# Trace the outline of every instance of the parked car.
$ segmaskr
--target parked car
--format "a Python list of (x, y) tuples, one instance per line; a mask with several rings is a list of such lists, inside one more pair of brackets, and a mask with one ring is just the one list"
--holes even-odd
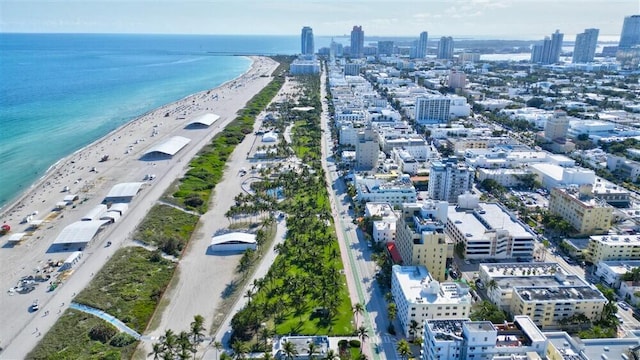
[(627, 303), (623, 301), (620, 301), (616, 304), (618, 304), (618, 306), (624, 310), (629, 310), (630, 308), (630, 307)]

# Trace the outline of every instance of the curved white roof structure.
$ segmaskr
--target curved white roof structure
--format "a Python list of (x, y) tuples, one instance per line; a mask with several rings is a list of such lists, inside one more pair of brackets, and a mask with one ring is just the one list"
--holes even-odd
[(199, 116), (190, 122), (189, 125), (197, 125), (210, 126), (220, 119), (220, 116), (212, 113), (206, 113)]
[(90, 221), (98, 219), (99, 217), (107, 211), (107, 205), (101, 204), (99, 204), (92, 209), (85, 215), (80, 219), (83, 221)]
[(66, 244), (72, 244), (74, 245), (85, 244), (91, 241), (103, 225), (110, 221), (98, 220), (96, 221), (79, 221), (71, 224), (64, 228), (53, 243), (57, 245)]
[(19, 233), (15, 233), (11, 235), (8, 239), (8, 242), (18, 242), (22, 240), (27, 234), (23, 232)]
[(242, 251), (247, 249), (251, 249), (255, 250), (257, 247), (256, 236), (253, 234), (244, 233), (240, 232), (234, 232), (212, 237), (211, 246), (212, 251)]
[(107, 195), (105, 199), (116, 198), (131, 198), (135, 196), (140, 190), (140, 189), (144, 183), (140, 182), (133, 182), (129, 183), (120, 183), (113, 186)]
[(192, 139), (180, 136), (174, 136), (161, 143), (154, 146), (144, 154), (149, 155), (154, 153), (158, 153), (165, 154), (171, 156), (175, 155), (179, 151), (187, 145)]
[(263, 134), (262, 138), (262, 142), (276, 142), (278, 138), (278, 136), (275, 132), (271, 131), (264, 134)]

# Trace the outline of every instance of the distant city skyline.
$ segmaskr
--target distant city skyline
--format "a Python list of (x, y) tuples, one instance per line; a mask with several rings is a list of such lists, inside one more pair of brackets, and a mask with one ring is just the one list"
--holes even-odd
[(640, 14), (640, 3), (636, 0), (432, 0), (427, 2), (419, 0), (390, 1), (386, 0), (279, 0), (269, 1), (247, 0), (165, 0), (161, 1), (145, 0), (130, 1), (112, 0), (91, 0), (81, 1), (59, 0), (0, 0), (0, 32), (127, 33), (252, 35), (296, 35), (304, 25), (312, 27), (316, 36), (347, 36), (354, 25), (361, 25), (367, 36), (417, 36), (425, 30), (437, 37), (444, 36), (533, 40), (558, 29), (567, 35), (565, 40), (571, 40), (587, 28), (599, 28), (601, 40), (609, 40), (606, 36), (620, 36), (625, 17)]

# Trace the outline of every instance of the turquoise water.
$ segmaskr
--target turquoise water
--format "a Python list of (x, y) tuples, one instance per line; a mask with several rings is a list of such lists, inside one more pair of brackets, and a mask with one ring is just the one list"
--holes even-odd
[(186, 36), (159, 35), (27, 34), (0, 34), (0, 158), (3, 164), (0, 174), (0, 208), (17, 197), (46, 172), (49, 167), (62, 158), (87, 145), (134, 118), (164, 104), (178, 100), (190, 94), (215, 87), (240, 75), (248, 69), (251, 61), (244, 56), (220, 56), (215, 53), (278, 53), (289, 54), (297, 52), (298, 37)]

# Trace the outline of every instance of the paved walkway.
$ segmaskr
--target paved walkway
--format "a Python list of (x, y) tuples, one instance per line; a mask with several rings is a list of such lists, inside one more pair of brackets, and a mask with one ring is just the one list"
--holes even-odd
[(121, 331), (126, 333), (134, 337), (138, 340), (149, 340), (147, 339), (141, 339), (142, 336), (137, 332), (129, 327), (121, 321), (115, 317), (101, 310), (85, 305), (73, 302), (68, 306), (73, 309), (93, 315), (102, 319), (108, 322), (113, 325)]

